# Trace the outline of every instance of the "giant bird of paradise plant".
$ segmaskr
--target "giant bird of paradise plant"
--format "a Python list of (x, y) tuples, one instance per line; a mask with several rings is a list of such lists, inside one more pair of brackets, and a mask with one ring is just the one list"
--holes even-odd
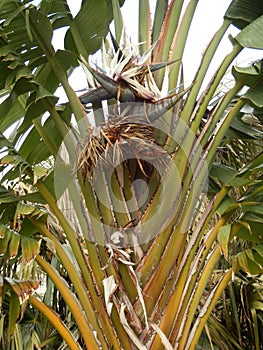
[[(83, 0), (79, 13), (73, 18), (66, 0), (42, 1), (36, 6), (30, 1), (2, 0), (0, 6), (1, 19), (0, 42), (0, 78), (2, 101), (0, 106), (1, 166), (0, 220), (1, 302), (0, 336), (2, 349), (23, 348), (118, 349), (224, 349), (261, 348), (262, 304), (260, 273), (263, 265), (262, 222), (262, 130), (262, 61), (254, 62), (246, 67), (233, 67), (234, 84), (220, 97), (217, 93), (221, 81), (235, 58), (246, 47), (262, 49), (263, 11), (261, 1), (233, 0), (226, 12), (222, 25), (212, 38), (205, 51), (192, 84), (185, 86), (182, 59), (188, 34), (198, 1), (190, 0), (183, 11), (184, 1), (157, 0), (154, 15), (150, 15), (149, 1), (139, 0), (139, 44), (130, 44), (125, 36), (121, 11), (122, 1)], [(240, 31), (231, 41), (234, 46), (214, 74), (207, 87), (202, 88), (210, 63), (230, 25), (235, 25)], [(253, 329), (242, 331), (243, 322), (235, 286), (246, 282), (245, 274), (253, 275), (255, 283), (251, 283), (251, 298), (245, 313), (253, 322)], [(69, 84), (69, 75), (79, 65), (87, 76), (88, 91), (79, 97)], [(55, 50), (52, 44), (53, 33), (66, 25), (65, 50)], [(67, 103), (60, 103), (56, 94), (58, 86), (63, 89), (68, 99)], [(101, 63), (93, 64), (90, 55), (101, 49)], [(228, 157), (241, 153), (245, 155), (233, 167)], [(243, 139), (252, 139), (253, 151), (245, 152)], [(234, 315), (234, 335), (228, 331), (230, 313)], [(113, 19), (114, 29), (108, 36), (109, 24)], [(233, 138), (240, 146), (233, 150)], [(253, 113), (243, 109), (252, 105)], [(43, 292), (38, 286), (44, 278)], [(218, 305), (225, 305), (223, 313)], [(247, 343), (248, 333), (252, 343)]]

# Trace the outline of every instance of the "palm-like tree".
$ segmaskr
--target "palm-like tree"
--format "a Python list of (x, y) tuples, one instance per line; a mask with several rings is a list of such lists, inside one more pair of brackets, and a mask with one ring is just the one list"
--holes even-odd
[[(57, 347), (62, 336), (61, 347), (96, 349), (194, 349), (197, 345), (206, 348), (242, 348), (250, 335), (252, 348), (261, 349), (260, 326), (262, 319), (261, 279), (248, 280), (244, 274), (262, 274), (262, 154), (260, 146), (261, 130), (250, 124), (251, 120), (261, 125), (262, 63), (258, 61), (244, 68), (233, 67), (235, 83), (221, 98), (217, 97), (217, 89), (229, 66), (244, 47), (262, 48), (262, 7), (260, 1), (234, 0), (227, 11), (222, 25), (215, 34), (205, 51), (192, 85), (184, 86), (182, 57), (188, 32), (198, 1), (190, 0), (182, 17), (183, 1), (157, 0), (151, 31), (149, 2), (141, 0), (139, 4), (139, 46), (129, 44), (124, 34), (120, 8), (122, 1), (83, 1), (79, 14), (73, 18), (65, 0), (50, 2), (42, 0), (37, 7), (29, 1), (1, 1), (1, 93), (5, 98), (0, 107), (2, 117), (0, 122), (2, 158), (0, 251), (1, 255), (1, 293), (3, 297), (0, 334), (3, 348), (28, 346)], [(228, 28), (232, 23), (241, 30), (232, 40), (233, 50), (224, 59), (207, 87), (202, 91), (202, 84), (217, 47)], [(241, 140), (241, 136), (254, 139), (255, 151), (235, 166), (224, 157), (232, 147), (229, 138)], [(87, 75), (89, 91), (78, 98), (67, 79), (73, 69), (81, 64)], [(65, 36), (65, 50), (54, 50), (51, 40), (54, 31), (65, 26), (69, 26)], [(101, 52), (102, 66), (93, 65), (88, 57), (100, 48), (112, 18), (116, 32), (103, 41)], [(245, 285), (251, 292), (251, 304), (240, 303), (233, 283)], [(69, 102), (59, 103), (55, 92), (60, 85), (64, 89)], [(253, 320), (254, 328), (242, 333), (243, 315)], [(230, 313), (234, 314), (237, 336), (227, 331)], [(39, 281), (43, 276), (47, 278), (45, 294), (38, 293)], [(29, 328), (34, 336), (30, 341), (20, 335)], [(253, 116), (242, 109), (251, 104), (255, 110)], [(238, 271), (245, 277), (230, 281)], [(7, 136), (7, 130), (12, 126), (13, 133)], [(37, 325), (46, 324), (45, 332)], [(50, 322), (44, 324), (43, 315)], [(65, 211), (64, 203), (71, 212)]]

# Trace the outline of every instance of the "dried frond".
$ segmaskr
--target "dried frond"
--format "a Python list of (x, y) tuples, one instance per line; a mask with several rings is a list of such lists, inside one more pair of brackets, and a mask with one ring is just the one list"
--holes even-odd
[(113, 116), (106, 122), (104, 126), (88, 128), (87, 135), (79, 147), (77, 163), (77, 168), (81, 170), (83, 178), (92, 178), (94, 169), (98, 165), (104, 167), (110, 166), (114, 168), (121, 164), (131, 159), (136, 159), (143, 174), (147, 176), (147, 172), (144, 168), (148, 162), (154, 167), (158, 164), (165, 168), (168, 164), (166, 151), (159, 146), (155, 139), (155, 128), (150, 124), (142, 123), (134, 117)]

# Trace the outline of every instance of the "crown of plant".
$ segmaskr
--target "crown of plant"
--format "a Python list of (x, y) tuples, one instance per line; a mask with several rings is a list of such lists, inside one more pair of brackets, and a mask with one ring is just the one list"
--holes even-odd
[[(88, 83), (92, 88), (86, 93), (79, 97), (83, 104), (92, 103), (106, 99), (115, 98), (121, 102), (131, 102), (144, 101), (157, 104), (156, 103), (169, 99), (175, 96), (175, 90), (168, 92), (169, 66), (172, 62), (151, 63), (151, 58), (155, 45), (152, 45), (144, 54), (140, 55), (139, 50), (139, 45), (135, 45), (127, 42), (123, 48), (119, 47), (112, 35), (113, 51), (111, 48), (107, 51), (105, 43), (103, 43), (101, 51), (101, 67), (95, 64), (96, 70), (82, 58), (84, 65), (88, 70), (87, 73)], [(164, 79), (161, 88), (158, 87), (154, 77), (154, 72), (161, 69), (165, 69)]]

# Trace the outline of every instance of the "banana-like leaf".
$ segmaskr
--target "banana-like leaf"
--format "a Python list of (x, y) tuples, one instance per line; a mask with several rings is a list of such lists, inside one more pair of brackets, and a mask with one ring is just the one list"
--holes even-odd
[(237, 171), (233, 168), (227, 165), (214, 163), (209, 174), (212, 179), (218, 180), (224, 184), (227, 184), (237, 173)]
[[(12, 32), (11, 39), (7, 35), (3, 35), (0, 51), (4, 61), (11, 61), (8, 66), (9, 72), (7, 80), (3, 81), (4, 87), (10, 86), (15, 83), (14, 90), (14, 98), (23, 94), (37, 92), (33, 99), (28, 96), (31, 105), (33, 101), (40, 104), (37, 109), (43, 110), (43, 100), (46, 105), (44, 110), (48, 109), (47, 105), (54, 104), (55, 102), (53, 94), (60, 83), (64, 81), (68, 93), (71, 97), (70, 102), (76, 112), (77, 116), (81, 114), (77, 109), (78, 102), (77, 98), (68, 84), (65, 79), (68, 72), (76, 66), (76, 54), (63, 50), (54, 51), (51, 42), (53, 33), (52, 22), (52, 17), (60, 16), (60, 11), (62, 11), (61, 18), (71, 18), (67, 5), (65, 1), (58, 1), (58, 7), (51, 7), (50, 11), (55, 11), (55, 13), (45, 15), (45, 14), (32, 5), (25, 8), (21, 3), (14, 1), (10, 2), (4, 1), (5, 15), (3, 19), (5, 31), (9, 33)], [(32, 73), (34, 73), (34, 79), (30, 80), (27, 78), (32, 78)], [(22, 85), (17, 83), (23, 79)], [(26, 28), (26, 30), (21, 31), (21, 28)], [(41, 29), (45, 27), (45, 32)], [(59, 67), (58, 71), (54, 67)], [(75, 105), (72, 100), (76, 100)], [(11, 46), (8, 42), (12, 42)]]
[(236, 223), (232, 225), (232, 229), (236, 232), (236, 236), (246, 242), (253, 243), (260, 243), (262, 242), (262, 238), (260, 228), (261, 224), (254, 221), (246, 220), (242, 219), (241, 221)]
[[(16, 206), (16, 210), (13, 217), (13, 224), (15, 227), (17, 223), (20, 227), (20, 231), (18, 232), (11, 229), (7, 225), (1, 224), (0, 227), (0, 254), (7, 259), (13, 259), (21, 256), (22, 262), (26, 264), (29, 263), (39, 254), (41, 241), (31, 237), (36, 233), (35, 227), (26, 220), (26, 216), (30, 215), (38, 219), (46, 215), (44, 211), (37, 209), (34, 205), (18, 202)], [(20, 221), (21, 215), (24, 219), (21, 223)]]
[[(9, 290), (8, 307), (9, 305), (8, 315), (7, 320), (8, 318), (8, 331), (7, 336), (9, 340), (14, 333), (18, 321), (23, 315), (25, 308), (25, 303), (31, 295), (35, 293), (39, 286), (40, 281), (36, 280), (24, 280), (12, 279), (7, 277), (1, 278), (0, 283), (0, 308), (2, 307), (2, 294), (4, 289), (3, 297), (6, 297), (7, 290)], [(0, 339), (2, 337), (0, 334)]]
[(218, 234), (218, 240), (222, 251), (226, 259), (228, 259), (229, 256), (228, 251), (228, 247), (231, 230), (231, 225), (225, 225), (221, 227)]
[(37, 290), (40, 284), (40, 280), (21, 280), (13, 279), (6, 277), (4, 279), (4, 283), (6, 282), (11, 290), (16, 294), (19, 299), (19, 301), (20, 305), (26, 301), (29, 297), (31, 295)]
[(4, 203), (17, 202), (17, 197), (11, 192), (4, 187), (5, 186), (0, 185), (0, 203)]
[(237, 254), (233, 259), (233, 265), (236, 270), (242, 269), (242, 270), (248, 274), (253, 275), (258, 274), (262, 274), (263, 268), (262, 246), (262, 244), (257, 246), (257, 250), (259, 250), (261, 254), (259, 254), (255, 251), (252, 249), (248, 249), (244, 251)]
[[(254, 126), (255, 122), (249, 115), (247, 118), (242, 118), (242, 116), (239, 118), (234, 119), (229, 130), (228, 129), (227, 136), (229, 137), (240, 140), (254, 139), (258, 139), (258, 140), (263, 138), (263, 133), (260, 129), (260, 128), (259, 124), (258, 127)], [(250, 93), (253, 97), (255, 95), (255, 91), (251, 94), (251, 91), (248, 96), (250, 95)], [(244, 98), (248, 98), (245, 93)]]
[(261, 16), (244, 28), (235, 38), (238, 42), (238, 43), (244, 47), (258, 49), (262, 49), (263, 47), (263, 41), (260, 32), (262, 26), (263, 20), (263, 15), (261, 12)]
[[(108, 1), (104, 0), (83, 0), (81, 8), (75, 18), (71, 20), (70, 27), (66, 34), (65, 41), (65, 47), (70, 50), (74, 52), (82, 54), (83, 57), (85, 57), (89, 54), (95, 53), (100, 47), (103, 39), (107, 34), (109, 30), (109, 25), (113, 18), (112, 3)], [(120, 0), (120, 4), (123, 4), (124, 0)]]
[[(12, 37), (12, 41), (8, 43), (8, 36), (2, 36), (1, 48), (2, 56), (5, 54), (7, 61), (9, 57), (11, 61), (18, 63), (15, 65), (9, 66), (9, 73), (8, 80), (5, 84), (11, 85), (12, 81), (10, 79), (11, 76), (14, 80), (18, 78), (19, 74), (21, 78), (21, 69), (24, 76), (30, 74), (30, 70), (27, 68), (25, 72), (25, 66), (23, 66), (22, 62), (28, 61), (29, 67), (34, 68), (36, 63), (38, 65), (38, 60), (42, 59), (43, 53), (42, 49), (37, 44), (34, 48), (33, 52), (31, 52), (32, 42), (33, 38), (29, 35), (30, 33), (30, 29), (28, 25), (25, 25), (25, 19), (23, 14), (29, 10), (24, 8), (26, 7), (20, 3), (16, 1), (4, 1), (2, 2), (3, 6), (2, 11), (3, 19), (5, 19), (4, 26), (7, 31), (12, 32), (11, 39)], [(50, 29), (46, 31), (47, 36), (51, 37), (50, 34), (51, 34)], [(50, 28), (48, 23), (46, 29)], [(12, 55), (10, 58), (10, 54)]]
[(243, 98), (251, 102), (252, 104), (253, 105), (259, 108), (263, 108), (263, 100), (262, 95), (263, 87), (263, 83), (261, 82), (252, 87), (244, 94)]
[(231, 2), (231, 3), (225, 14), (225, 18), (230, 19), (233, 23), (237, 27), (242, 29), (243, 28), (247, 25), (252, 22), (263, 14), (262, 4), (260, 0), (255, 0), (252, 5), (251, 0), (235, 0)]
[(17, 98), (14, 93), (13, 95), (8, 98), (3, 102), (0, 105), (0, 111), (1, 115), (5, 115), (5, 118), (1, 118), (0, 125), (0, 131), (3, 132), (9, 127), (15, 123), (16, 122), (20, 120), (24, 110), (26, 102), (26, 100), (25, 96), (20, 96)]
[[(40, 248), (40, 242), (35, 239), (10, 229), (7, 225), (0, 224), (0, 255), (5, 257), (7, 259), (12, 259), (16, 257), (21, 254), (22, 260), (24, 263), (28, 263), (32, 261), (39, 252)], [(21, 207), (20, 208), (22, 211), (17, 211), (16, 214), (22, 213), (23, 211)], [(23, 207), (27, 213), (29, 208), (25, 208), (24, 204)], [(30, 210), (30, 213), (36, 209)], [(29, 235), (28, 229), (27, 234)], [(21, 251), (18, 249), (21, 248)]]
[(262, 67), (262, 60), (258, 60), (258, 61), (253, 62), (249, 65), (245, 67), (234, 66), (232, 69), (232, 73), (237, 81), (244, 81), (246, 86), (253, 87), (256, 82), (257, 82), (258, 78), (262, 76), (263, 72)]
[(15, 294), (17, 293), (11, 293), (10, 299), (9, 310), (8, 335), (8, 339), (10, 339), (13, 334), (15, 330), (16, 324), (20, 314), (20, 308), (19, 297)]

